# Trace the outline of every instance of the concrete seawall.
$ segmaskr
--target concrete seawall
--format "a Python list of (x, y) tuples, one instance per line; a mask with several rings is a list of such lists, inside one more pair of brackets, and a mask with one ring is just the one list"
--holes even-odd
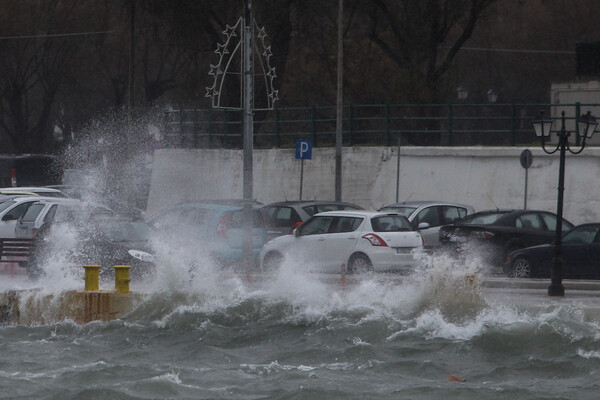
[[(399, 200), (442, 200), (471, 204), (478, 210), (494, 208), (524, 208), (525, 171), (518, 160), (523, 147), (402, 147), (400, 151)], [(227, 198), (242, 198), (242, 151), (218, 149), (163, 149), (155, 152), (147, 211), (148, 216), (170, 205), (189, 200)], [(367, 208), (377, 208), (384, 204), (395, 202), (398, 165), (398, 147), (344, 147), (343, 152), (343, 200), (355, 203)], [(566, 161), (564, 216), (575, 224), (600, 221), (600, 148), (588, 148), (578, 155), (568, 155)], [(295, 149), (254, 150), (253, 166), (255, 199), (264, 203), (283, 200), (295, 200), (299, 198), (301, 161), (295, 159)], [(547, 155), (541, 149), (530, 147), (534, 161), (528, 172), (527, 208), (556, 211), (558, 171), (558, 155)], [(333, 199), (335, 195), (335, 148), (313, 148), (313, 160), (304, 160), (303, 199)]]

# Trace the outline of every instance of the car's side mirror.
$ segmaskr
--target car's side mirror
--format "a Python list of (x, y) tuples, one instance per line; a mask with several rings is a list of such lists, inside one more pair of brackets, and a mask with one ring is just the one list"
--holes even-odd
[(299, 237), (300, 235), (300, 230), (298, 229), (294, 229), (293, 233), (294, 237)]
[(5, 215), (2, 219), (2, 221), (12, 221), (17, 219), (14, 215), (10, 214)]
[(430, 224), (425, 222), (421, 222), (420, 224), (419, 222), (417, 229), (428, 229), (430, 226)]

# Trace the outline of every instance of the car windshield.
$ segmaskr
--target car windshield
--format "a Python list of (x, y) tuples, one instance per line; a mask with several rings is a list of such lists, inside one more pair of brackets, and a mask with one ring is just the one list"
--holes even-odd
[(486, 225), (495, 223), (499, 219), (507, 213), (501, 212), (496, 213), (484, 213), (478, 214), (480, 213), (473, 214), (459, 221), (460, 223), (469, 224), (477, 224)]
[(391, 232), (406, 231), (410, 231), (414, 229), (408, 220), (404, 216), (396, 215), (388, 215), (384, 216), (375, 217), (371, 219), (371, 224), (375, 232)]
[(1, 203), (0, 204), (0, 212), (1, 212), (7, 209), (16, 203), (16, 201), (12, 200), (7, 200), (9, 201), (5, 201)]
[(380, 211), (389, 211), (398, 213), (404, 215), (405, 217), (409, 217), (416, 209), (416, 207), (400, 206), (388, 206), (380, 208)]
[(563, 236), (562, 242), (566, 244), (589, 244), (594, 242), (594, 240), (600, 229), (600, 225), (587, 225), (578, 227), (577, 227), (566, 233)]

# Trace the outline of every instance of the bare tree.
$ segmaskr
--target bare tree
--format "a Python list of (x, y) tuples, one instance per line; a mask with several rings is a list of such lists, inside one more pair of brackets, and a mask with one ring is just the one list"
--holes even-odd
[(373, 0), (366, 4), (357, 1), (356, 7), (365, 8), (365, 13), (356, 13), (357, 17), (366, 16), (370, 22), (362, 25), (367, 29), (368, 38), (391, 60), (397, 65), (406, 76), (408, 87), (413, 90), (406, 96), (408, 101), (421, 101), (431, 103), (438, 101), (440, 96), (438, 90), (441, 79), (450, 67), (459, 50), (471, 36), (480, 16), (494, 0), (425, 0), (421, 1), (403, 0)]
[(8, 32), (22, 32), (24, 27), (31, 29), (30, 34), (13, 37), (8, 37), (0, 42), (0, 48), (3, 55), (0, 59), (0, 125), (15, 152), (43, 152), (49, 150), (53, 131), (52, 114), (57, 93), (66, 76), (65, 71), (69, 69), (80, 46), (73, 44), (78, 38), (61, 35), (66, 27), (72, 28), (78, 25), (74, 20), (77, 1), (61, 1), (55, 0), (38, 3), (10, 0), (3, 3), (3, 19), (1, 23)]

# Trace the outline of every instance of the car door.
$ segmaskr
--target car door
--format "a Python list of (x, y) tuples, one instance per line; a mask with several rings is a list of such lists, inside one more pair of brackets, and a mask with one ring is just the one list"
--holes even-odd
[(5, 211), (0, 221), (0, 238), (15, 238), (15, 227), (18, 219), (22, 217), (32, 204), (38, 200), (26, 201), (28, 202), (17, 203)]
[(596, 279), (600, 278), (600, 241), (599, 226), (595, 224), (579, 226), (563, 235), (562, 248), (562, 275), (565, 278), (580, 279)]
[(360, 236), (357, 230), (364, 218), (356, 217), (338, 216), (333, 218), (331, 225), (329, 229), (329, 233), (326, 237), (323, 258), (323, 268), (328, 272), (339, 272), (341, 269), (341, 264), (346, 263), (353, 251)]
[(15, 225), (15, 238), (31, 238), (33, 235), (33, 230), (35, 222), (37, 218), (43, 211), (47, 207), (51, 204), (43, 203), (36, 203), (32, 204), (22, 217), (18, 219)]
[(290, 246), (291, 257), (296, 261), (302, 263), (308, 267), (308, 269), (313, 269), (317, 272), (323, 272), (323, 266), (327, 264), (327, 241), (331, 224), (334, 218), (333, 216), (315, 216), (302, 224), (298, 229), (298, 233), (295, 237)]
[[(423, 239), (426, 246), (435, 246), (439, 245), (439, 229), (442, 224), (441, 214), (442, 210), (442, 206), (429, 206), (418, 210), (412, 222), (418, 229)], [(419, 228), (417, 227), (424, 223), (428, 224), (428, 228)]]
[[(524, 214), (515, 219), (515, 225), (516, 229), (515, 240), (519, 240), (519, 247), (523, 248), (553, 242), (555, 234), (554, 231), (549, 230), (539, 213), (532, 212)], [(508, 247), (510, 248), (510, 243)]]

